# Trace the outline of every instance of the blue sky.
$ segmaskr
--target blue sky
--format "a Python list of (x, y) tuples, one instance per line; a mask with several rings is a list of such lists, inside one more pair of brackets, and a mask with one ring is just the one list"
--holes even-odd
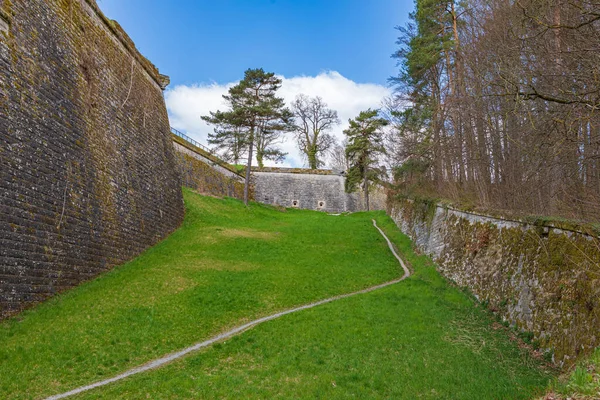
[[(397, 72), (396, 63), (390, 56), (395, 51), (398, 32), (395, 27), (406, 23), (413, 8), (413, 0), (117, 0), (97, 0), (100, 7), (109, 18), (117, 20), (131, 37), (140, 51), (165, 74), (170, 76), (171, 84), (165, 94), (171, 125), (204, 144), (211, 129), (200, 117), (223, 107), (222, 96), (230, 85), (240, 80), (245, 69), (261, 67), (282, 77), (283, 83), (280, 95), (290, 102), (300, 93), (322, 97), (330, 107), (338, 111), (342, 123), (331, 131), (341, 142), (348, 120), (367, 108), (379, 108), (383, 98), (392, 94), (386, 80)], [(282, 165), (298, 167), (305, 163), (292, 137), (283, 138), (281, 148), (290, 155)]]
[(389, 57), (395, 49), (396, 32), (394, 27), (405, 23), (413, 5), (411, 0), (150, 0), (97, 0), (100, 6), (107, 16), (118, 21), (125, 29), (145, 56), (155, 63), (163, 73), (171, 76), (174, 85), (213, 81), (228, 82), (240, 79), (246, 68), (260, 67), (286, 76), (315, 75), (325, 70), (333, 70), (356, 82), (385, 84), (388, 77), (395, 73), (395, 61)]

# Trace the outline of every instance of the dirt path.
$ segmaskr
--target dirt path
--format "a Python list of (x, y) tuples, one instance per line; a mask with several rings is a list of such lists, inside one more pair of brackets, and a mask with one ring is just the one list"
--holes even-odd
[(49, 397), (45, 400), (56, 400), (68, 397), (122, 380), (130, 376), (155, 369), (182, 357), (188, 354), (209, 346), (217, 342), (230, 338), (265, 322), (276, 319), (289, 314), (312, 308), (346, 298), (375, 291), (400, 282), (404, 280), (410, 276), (410, 271), (395, 250), (391, 242), (385, 234), (377, 225), (375, 220), (373, 220), (373, 225), (385, 239), (392, 253), (398, 261), (404, 272), (403, 276), (397, 279), (358, 291), (333, 297), (298, 307), (280, 312), (252, 321), (211, 338), (205, 341), (155, 360), (143, 365), (129, 370), (117, 376), (88, 385), (77, 388), (71, 391)]

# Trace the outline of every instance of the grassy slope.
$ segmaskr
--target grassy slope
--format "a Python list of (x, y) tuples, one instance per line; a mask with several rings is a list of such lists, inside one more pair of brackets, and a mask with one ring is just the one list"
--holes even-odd
[[(412, 252), (410, 243), (384, 214), (377, 213), (378, 224), (383, 227), (415, 269), (417, 273), (407, 281), (374, 293), (343, 300), (264, 324), (231, 340), (158, 370), (132, 378), (118, 384), (78, 396), (77, 399), (111, 399), (121, 396), (128, 399), (241, 398), (312, 398), (477, 399), (526, 399), (541, 393), (549, 377), (525, 351), (519, 350), (502, 329), (495, 330), (490, 316), (463, 293), (447, 284), (425, 257), (418, 257)], [(368, 217), (363, 214), (355, 218)]]
[(544, 388), (549, 377), (500, 331), (492, 330), (490, 317), (461, 292), (447, 285), (425, 258), (413, 255), (409, 242), (384, 214), (355, 214), (349, 217), (334, 217), (308, 211), (279, 212), (256, 204), (247, 211), (239, 202), (201, 197), (185, 192), (188, 213), (183, 228), (133, 262), (0, 326), (0, 398), (33, 398), (56, 393), (112, 375), (160, 355), (179, 349), (248, 319), (299, 304), (383, 282), (399, 275), (400, 270), (368, 218), (374, 215), (417, 270), (410, 280), (378, 292), (345, 300), (272, 321), (227, 342), (160, 369), (84, 395), (79, 398), (268, 398), (275, 397), (336, 398), (393, 398), (512, 399), (529, 397)]
[(397, 276), (397, 266), (387, 252), (385, 243), (366, 218), (341, 219), (320, 213), (301, 211), (282, 212), (257, 204), (248, 209), (235, 199), (222, 200), (198, 196), (185, 190), (187, 213), (184, 224), (176, 233), (135, 260), (11, 320), (0, 323), (0, 399), (36, 398), (60, 392), (114, 374), (162, 355), (187, 346), (251, 318), (333, 295), (369, 286)]

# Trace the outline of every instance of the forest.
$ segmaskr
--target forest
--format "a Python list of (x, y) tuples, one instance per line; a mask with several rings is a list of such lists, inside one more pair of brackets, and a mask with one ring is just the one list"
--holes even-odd
[(390, 162), (395, 168), (395, 181), (400, 195), (442, 198), (478, 208), (500, 210), (519, 215), (547, 215), (598, 222), (600, 215), (600, 2), (592, 0), (470, 0), (461, 1), (417, 0), (409, 25), (399, 27), (398, 51), (393, 55), (398, 61), (399, 73), (390, 80), (395, 89), (395, 96), (387, 101), (385, 111), (392, 124), (387, 143)]

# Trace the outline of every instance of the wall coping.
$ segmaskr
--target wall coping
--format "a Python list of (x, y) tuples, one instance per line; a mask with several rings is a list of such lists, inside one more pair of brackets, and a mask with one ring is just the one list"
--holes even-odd
[(171, 132), (171, 137), (172, 141), (177, 143), (181, 145), (191, 151), (203, 157), (209, 161), (224, 168), (233, 173), (243, 178), (245, 178), (243, 174), (230, 164), (222, 160), (208, 152), (196, 146), (182, 138), (172, 133)]
[(267, 173), (281, 173), (302, 174), (321, 175), (325, 175), (344, 176), (346, 172), (340, 171), (324, 169), (318, 169), (296, 168), (274, 167), (252, 167), (252, 172)]
[[(600, 238), (600, 233), (599, 228), (593, 226), (592, 224), (582, 223), (574, 221), (563, 221), (565, 222), (551, 220), (549, 221), (545, 221), (539, 218), (531, 220), (525, 218), (509, 217), (497, 214), (492, 214), (470, 210), (465, 210), (452, 205), (441, 203), (436, 203), (435, 205), (438, 209), (449, 210), (465, 214), (489, 219), (518, 224), (528, 227), (536, 227), (552, 229), (557, 229), (583, 235), (594, 238)], [(411, 202), (415, 202), (415, 199), (405, 198), (403, 199)]]
[(161, 74), (156, 66), (140, 53), (133, 41), (117, 21), (109, 19), (101, 10), (95, 0), (85, 0), (85, 1), (113, 35), (138, 62), (163, 91), (170, 82), (169, 77)]

